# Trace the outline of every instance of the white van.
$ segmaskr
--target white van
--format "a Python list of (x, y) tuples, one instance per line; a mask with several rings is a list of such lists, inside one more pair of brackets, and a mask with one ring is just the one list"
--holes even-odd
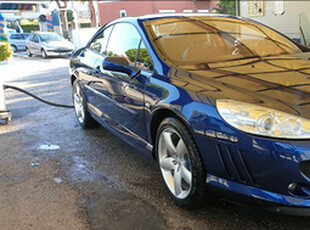
[(4, 33), (8, 36), (9, 34), (16, 33), (23, 33), (23, 30), (18, 19), (12, 19), (4, 18), (5, 23), (4, 24)]

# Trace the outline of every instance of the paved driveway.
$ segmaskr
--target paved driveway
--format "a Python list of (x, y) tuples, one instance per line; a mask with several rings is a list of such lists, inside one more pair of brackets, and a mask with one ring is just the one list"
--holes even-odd
[[(149, 156), (138, 152), (103, 128), (99, 128), (92, 130), (82, 130), (77, 123), (72, 109), (68, 109), (49, 106), (20, 93), (10, 90), (5, 90), (7, 106), (13, 114), (11, 125), (0, 125), (0, 214), (1, 229), (162, 229), (276, 229), (309, 229), (310, 219), (305, 217), (296, 217), (284, 216), (259, 210), (221, 202), (216, 202), (203, 209), (196, 211), (189, 211), (181, 209), (175, 206), (168, 197), (160, 178), (155, 161)], [(68, 60), (59, 58), (42, 59), (38, 57), (28, 58), (21, 53), (7, 65), (0, 65), (0, 78), (6, 83), (21, 87), (54, 102), (66, 104), (71, 104), (71, 89), (69, 81)]]

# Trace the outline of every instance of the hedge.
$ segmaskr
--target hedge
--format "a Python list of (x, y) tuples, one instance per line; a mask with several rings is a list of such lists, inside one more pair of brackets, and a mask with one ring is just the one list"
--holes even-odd
[(33, 31), (38, 31), (40, 30), (39, 25), (31, 24), (27, 24), (29, 25), (23, 25), (21, 26), (25, 33), (31, 33)]
[(80, 28), (90, 28), (91, 27), (91, 23), (80, 23)]
[(13, 55), (13, 52), (9, 43), (0, 43), (0, 62), (7, 60)]

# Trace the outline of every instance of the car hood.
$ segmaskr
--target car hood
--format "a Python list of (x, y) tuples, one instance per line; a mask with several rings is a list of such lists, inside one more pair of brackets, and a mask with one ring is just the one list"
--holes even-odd
[(58, 47), (63, 47), (72, 49), (73, 48), (73, 44), (71, 42), (67, 41), (63, 40), (65, 41), (49, 41), (43, 42), (49, 46)]
[(207, 97), (200, 100), (207, 100), (206, 103), (212, 103), (219, 98), (226, 98), (258, 104), (305, 117), (310, 118), (310, 53), (303, 53), (294, 55), (285, 55), (261, 58), (253, 58), (219, 63), (205, 64), (201, 64), (193, 66), (182, 66), (182, 68), (171, 68), (170, 75), (172, 83), (192, 92), (196, 92)]

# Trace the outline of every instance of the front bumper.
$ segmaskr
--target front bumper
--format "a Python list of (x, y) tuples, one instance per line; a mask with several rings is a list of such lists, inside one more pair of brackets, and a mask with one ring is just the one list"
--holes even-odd
[(298, 197), (297, 197), (275, 193), (257, 188), (241, 184), (221, 178), (208, 174), (207, 177), (206, 182), (209, 186), (210, 190), (215, 194), (222, 198), (232, 201), (245, 204), (250, 205), (261, 207), (269, 211), (285, 214), (294, 215), (306, 216), (310, 216), (310, 200)]
[(71, 56), (71, 55), (73, 51), (74, 50), (46, 50), (46, 54), (49, 56)]
[[(245, 135), (238, 143), (234, 143), (204, 137), (198, 138), (198, 143), (208, 173), (206, 181), (212, 191), (223, 198), (237, 202), (258, 206), (282, 213), (288, 213), (296, 215), (310, 215), (310, 141), (306, 140), (296, 140), (292, 141), (275, 139), (258, 137), (249, 135)], [(294, 190), (289, 189), (291, 184), (296, 184), (298, 189)], [(301, 167), (304, 162), (306, 167)]]

